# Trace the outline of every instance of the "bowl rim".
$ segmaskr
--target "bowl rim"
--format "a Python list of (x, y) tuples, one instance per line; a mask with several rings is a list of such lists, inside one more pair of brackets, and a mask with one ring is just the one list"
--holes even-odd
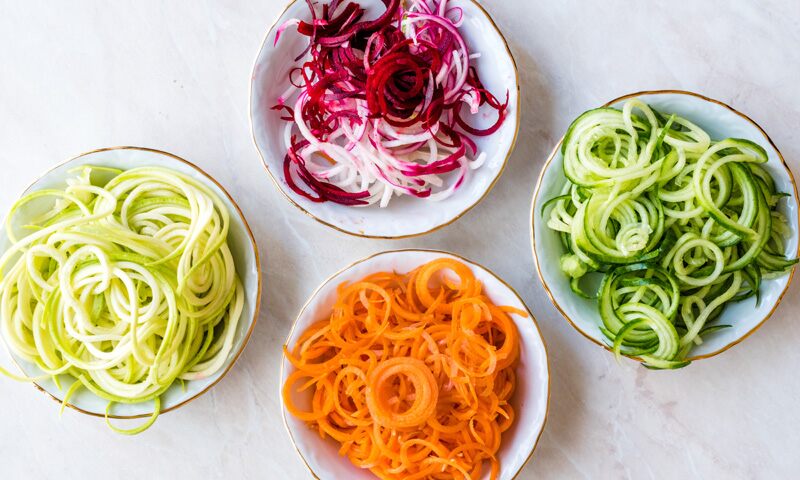
[(256, 139), (256, 135), (253, 110), (256, 71), (262, 51), (267, 47), (268, 40), (280, 20), (293, 5), (304, 0), (290, 0), (283, 10), (279, 13), (266, 33), (255, 56), (251, 73), (248, 112), (252, 141), (261, 160), (262, 165), (276, 188), (287, 201), (307, 216), (328, 227), (345, 234), (361, 238), (395, 240), (418, 237), (437, 231), (454, 223), (484, 200), (501, 178), (515, 150), (521, 126), (522, 104), (521, 85), (518, 65), (507, 40), (495, 21), (486, 8), (477, 0), (462, 0), (471, 2), (484, 14), (504, 45), (514, 71), (517, 96), (514, 134), (502, 165), (488, 186), (477, 200), (458, 213), (451, 219), (422, 232), (400, 235), (371, 235), (348, 230), (333, 223), (321, 219), (303, 207), (285, 191), (277, 177), (271, 171)]
[[(543, 420), (535, 441), (531, 447), (526, 459), (510, 479), (515, 480), (531, 460), (540, 441), (547, 424), (550, 411), (551, 395), (551, 366), (546, 342), (536, 318), (519, 293), (507, 282), (492, 270), (485, 266), (456, 253), (435, 249), (413, 248), (405, 248), (380, 251), (359, 259), (341, 268), (326, 278), (314, 290), (300, 309), (292, 324), (283, 346), (287, 348), (300, 320), (308, 306), (324, 287), (341, 274), (360, 264), (380, 256), (416, 252), (431, 253), (451, 256), (465, 263), (469, 266), (483, 269), (505, 286), (518, 300), (528, 314), (542, 342), (542, 347), (545, 359), (547, 378), (545, 411)], [(308, 470), (316, 480), (322, 480), (312, 468), (299, 448), (289, 426), (286, 409), (282, 394), (284, 374), (285, 354), (281, 353), (280, 361), (279, 380), (278, 390), (284, 427), (289, 436), (293, 447)]]
[[(228, 199), (235, 208), (235, 212), (241, 220), (252, 246), (255, 257), (257, 280), (257, 292), (252, 321), (242, 341), (241, 346), (235, 353), (232, 361), (217, 379), (202, 390), (190, 397), (170, 407), (160, 411), (159, 416), (184, 406), (203, 395), (220, 382), (232, 369), (240, 357), (249, 341), (259, 317), (262, 295), (262, 288), (263, 284), (259, 250), (252, 231), (239, 205), (224, 187), (212, 176), (197, 165), (169, 152), (151, 148), (134, 146), (116, 146), (97, 149), (85, 152), (54, 165), (27, 185), (23, 190), (23, 195), (27, 192), (38, 182), (55, 170), (71, 162), (89, 155), (109, 151), (131, 150), (148, 152), (162, 155), (178, 161), (194, 169), (217, 187)], [(132, 415), (103, 414), (89, 411), (76, 406), (70, 402), (65, 403), (55, 394), (45, 389), (35, 381), (31, 381), (34, 387), (55, 401), (83, 414), (100, 418), (127, 420), (151, 417), (151, 413)], [(25, 372), (16, 360), (13, 355), (9, 355), (15, 366), (25, 375)]]
[[(644, 90), (626, 94), (613, 99), (605, 103), (601, 107), (608, 107), (621, 101), (645, 95), (684, 95), (723, 107), (743, 119), (756, 128), (775, 151), (794, 189), (794, 198), (797, 208), (798, 223), (800, 224), (800, 197), (798, 197), (798, 187), (791, 169), (784, 157), (772, 139), (762, 127), (750, 117), (734, 108), (726, 103), (692, 91), (673, 89), (663, 89), (661, 90)], [(547, 295), (554, 307), (569, 324), (582, 335), (593, 343), (612, 353), (612, 349), (604, 343), (597, 340), (581, 329), (569, 316), (556, 299), (542, 273), (536, 246), (535, 228), (534, 224), (537, 210), (537, 201), (545, 174), (551, 163), (560, 150), (565, 136), (562, 136), (550, 154), (542, 168), (537, 180), (533, 195), (530, 212), (530, 239), (534, 262), (538, 276)], [(742, 342), (758, 330), (768, 319), (772, 317), (788, 291), (794, 277), (796, 266), (792, 266), (786, 285), (769, 312), (752, 328), (739, 338), (710, 353), (688, 357), (688, 361), (697, 361), (713, 357), (722, 353)], [(640, 357), (623, 355), (621, 356), (639, 362), (643, 361)], [(800, 243), (798, 243), (797, 257), (800, 257)]]

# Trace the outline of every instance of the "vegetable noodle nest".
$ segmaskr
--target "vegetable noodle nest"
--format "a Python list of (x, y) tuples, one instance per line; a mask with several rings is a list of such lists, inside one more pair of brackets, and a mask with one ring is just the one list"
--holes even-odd
[[(168, 169), (149, 167), (123, 171), (99, 167), (83, 167), (64, 189), (46, 189), (26, 195), (13, 206), (5, 228), (12, 245), (0, 258), (0, 330), (11, 351), (53, 378), (60, 387), (58, 375), (65, 374), (75, 379), (63, 399), (64, 405), (81, 386), (109, 401), (106, 416), (114, 402), (129, 403), (155, 401), (154, 413), (146, 424), (128, 431), (110, 427), (121, 433), (139, 433), (151, 425), (160, 412), (160, 397), (177, 381), (207, 378), (221, 369), (232, 349), (235, 331), (244, 306), (244, 294), (227, 241), (230, 222), (227, 208), (213, 191), (190, 177)], [(55, 205), (33, 219), (21, 211), (41, 210), (42, 200), (55, 199)], [(27, 234), (19, 239), (14, 229), (15, 217), (25, 218)]]
[[(512, 426), (516, 414), (510, 403), (516, 385), (515, 368), (521, 351), (518, 332), (511, 314), (527, 316), (526, 312), (510, 307), (493, 305), (468, 266), (456, 260), (441, 257), (406, 274), (382, 272), (372, 274), (353, 284), (341, 284), (330, 317), (314, 323), (300, 336), (292, 351), (284, 347), (285, 354), (296, 370), (288, 376), (282, 391), (287, 411), (307, 423), (324, 438), (330, 437), (340, 444), (339, 452), (359, 468), (368, 469), (380, 479), (479, 479), (488, 466), (492, 480), (499, 476), (500, 466), (497, 456), (502, 434)], [(298, 392), (310, 391), (310, 400), (301, 409)]]
[[(296, 59), (297, 65), (288, 70), (285, 92), (279, 96), (274, 107), (286, 122), (283, 135), (286, 152), (283, 163), (284, 181), (293, 192), (314, 203), (332, 202), (348, 206), (389, 205), (393, 198), (404, 196), (430, 201), (443, 201), (470, 182), (474, 172), (489, 160), (486, 152), (480, 150), (475, 139), (496, 134), (510, 114), (510, 90), (502, 101), (483, 84), (477, 68), (480, 53), (471, 51), (461, 29), (464, 24), (480, 25), (477, 19), (468, 17), (463, 8), (444, 0), (383, 0), (384, 8), (378, 19), (366, 20), (368, 10), (355, 1), (308, 2), (311, 19), (289, 18), (276, 30), (275, 43), (289, 27), (309, 40), (305, 51)], [(487, 119), (494, 121), (484, 129), (476, 125)]]
[[(659, 112), (636, 98), (625, 102), (620, 110), (612, 108), (590, 110), (573, 121), (562, 144), (563, 170), (567, 180), (560, 195), (547, 201), (542, 210), (551, 207), (547, 227), (559, 233), (566, 253), (561, 258), (561, 269), (570, 279), (570, 286), (577, 296), (596, 299), (603, 324), (600, 328), (617, 355), (635, 356), (650, 368), (671, 369), (688, 366), (691, 350), (708, 336), (731, 326), (717, 322), (728, 304), (754, 297), (758, 303), (762, 282), (788, 273), (799, 260), (785, 256), (792, 231), (779, 203), (789, 195), (780, 191), (769, 171), (767, 150), (750, 140), (729, 137), (715, 142), (707, 132), (682, 116)], [(603, 275), (597, 294), (584, 292), (580, 280), (587, 275)]]

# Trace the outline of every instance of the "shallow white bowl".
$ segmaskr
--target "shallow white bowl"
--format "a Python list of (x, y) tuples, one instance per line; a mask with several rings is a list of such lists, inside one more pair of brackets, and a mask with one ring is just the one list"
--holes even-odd
[[(400, 238), (424, 234), (452, 223), (481, 201), (500, 177), (515, 144), (520, 120), (520, 99), (517, 69), (508, 45), (488, 13), (475, 0), (451, 0), (449, 5), (463, 8), (465, 19), (461, 31), (472, 53), (481, 53), (482, 57), (473, 61), (486, 87), (500, 98), (509, 92), (509, 112), (506, 120), (498, 131), (487, 137), (474, 137), (480, 151), (487, 153), (487, 162), (451, 197), (440, 202), (429, 202), (407, 196), (393, 198), (388, 207), (382, 209), (375, 205), (367, 207), (347, 207), (332, 202), (316, 203), (296, 194), (288, 187), (283, 175), (283, 162), (287, 149), (283, 137), (285, 122), (279, 119), (280, 113), (270, 110), (286, 90), (289, 71), (297, 65), (294, 59), (306, 48), (307, 40), (290, 28), (282, 35), (278, 44), (273, 47), (277, 28), (290, 18), (311, 19), (306, 1), (293, 0), (267, 34), (257, 57), (252, 74), (250, 109), (254, 141), (268, 174), (287, 199), (305, 213), (326, 225), (352, 235), (376, 238)], [(368, 8), (368, 19), (378, 15), (383, 4), (380, 0), (365, 0), (359, 3)], [(479, 126), (488, 126), (492, 120), (487, 118), (475, 123)]]
[[(161, 409), (163, 413), (179, 408), (207, 391), (224, 377), (242, 352), (256, 324), (260, 302), (261, 282), (259, 256), (256, 242), (245, 219), (233, 199), (216, 180), (189, 162), (171, 154), (156, 150), (134, 147), (117, 147), (89, 152), (69, 160), (51, 169), (27, 188), (23, 194), (50, 188), (64, 189), (65, 179), (75, 176), (68, 171), (83, 165), (104, 166), (127, 170), (135, 167), (148, 166), (165, 167), (187, 175), (211, 188), (221, 199), (230, 213), (231, 222), (228, 240), (238, 273), (243, 283), (246, 297), (243, 313), (238, 325), (233, 348), (226, 362), (218, 372), (208, 378), (185, 382), (185, 389), (176, 383), (161, 396)], [(97, 396), (82, 387), (71, 398), (68, 406), (83, 413), (96, 416), (104, 416), (108, 401)], [(111, 418), (137, 418), (151, 415), (153, 408), (153, 401), (134, 404), (116, 403), (113, 407)], [(36, 386), (60, 403), (64, 393), (75, 380), (69, 375), (60, 375), (61, 389), (50, 379), (35, 382)], [(35, 365), (13, 356), (14, 361), (26, 376), (32, 377), (43, 375)], [(0, 253), (10, 246), (4, 230), (0, 230)]]
[[(777, 148), (765, 132), (753, 120), (724, 103), (690, 92), (669, 90), (641, 92), (627, 95), (611, 101), (605, 106), (620, 107), (625, 100), (636, 97), (664, 113), (675, 113), (697, 124), (708, 132), (714, 140), (732, 137), (752, 140), (766, 149), (770, 159), (765, 167), (773, 177), (779, 190), (791, 195), (780, 203), (787, 220), (794, 235), (788, 242), (787, 253), (798, 252), (798, 195), (793, 175)], [(598, 311), (596, 301), (580, 298), (571, 291), (567, 279), (560, 269), (559, 260), (564, 251), (557, 234), (546, 226), (547, 219), (542, 217), (541, 206), (545, 201), (558, 195), (566, 181), (563, 171), (563, 161), (560, 141), (542, 170), (533, 199), (531, 213), (531, 235), (534, 258), (540, 278), (552, 302), (570, 324), (591, 341), (608, 349), (599, 327), (602, 323)], [(761, 301), (757, 306), (755, 298), (727, 305), (717, 323), (733, 326), (704, 338), (702, 344), (693, 348), (688, 360), (698, 360), (716, 355), (739, 343), (752, 333), (772, 315), (786, 292), (794, 272), (794, 268), (789, 274), (761, 283)]]
[[(406, 273), (423, 264), (442, 257), (453, 258), (469, 266), (477, 279), (481, 281), (488, 296), (496, 305), (508, 305), (528, 312), (530, 317), (526, 319), (514, 315), (521, 342), (520, 362), (516, 369), (517, 389), (512, 399), (517, 417), (511, 429), (504, 433), (498, 457), (501, 464), (500, 480), (509, 480), (515, 477), (532, 455), (545, 424), (549, 401), (549, 369), (546, 348), (535, 319), (519, 295), (506, 283), (486, 268), (454, 254), (429, 250), (397, 250), (380, 253), (361, 260), (345, 268), (326, 280), (311, 296), (295, 321), (286, 343), (291, 348), (304, 330), (313, 323), (329, 316), (337, 294), (337, 286), (344, 282), (353, 282), (378, 271), (391, 271)], [(324, 441), (302, 421), (288, 413), (282, 400), (282, 414), (291, 439), (306, 465), (315, 477), (324, 480), (333, 479), (364, 480), (376, 478), (369, 471), (358, 469), (347, 459), (338, 455), (338, 444), (330, 439)], [(281, 366), (280, 388), (295, 369), (284, 356)], [(311, 392), (307, 392), (307, 399), (298, 394), (298, 404), (309, 400)]]

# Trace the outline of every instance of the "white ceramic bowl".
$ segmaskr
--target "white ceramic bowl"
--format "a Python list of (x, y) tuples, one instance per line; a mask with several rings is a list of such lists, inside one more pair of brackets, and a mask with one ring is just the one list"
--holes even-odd
[[(491, 300), (498, 305), (508, 305), (529, 312), (529, 320), (514, 315), (521, 340), (520, 361), (516, 371), (518, 384), (512, 402), (517, 415), (513, 427), (503, 434), (499, 457), (501, 468), (500, 480), (509, 480), (515, 477), (533, 453), (546, 421), (549, 399), (549, 369), (546, 348), (534, 317), (518, 294), (506, 283), (486, 268), (451, 253), (428, 250), (398, 250), (380, 253), (358, 261), (328, 278), (312, 295), (297, 317), (285, 345), (292, 347), (299, 336), (313, 323), (329, 316), (336, 297), (337, 286), (343, 282), (352, 282), (379, 271), (392, 271), (406, 273), (423, 264), (442, 257), (454, 258), (469, 266)], [(376, 478), (368, 471), (356, 468), (345, 458), (338, 455), (338, 445), (331, 439), (324, 441), (302, 421), (289, 414), (282, 401), (282, 413), (291, 439), (303, 460), (315, 477), (324, 480), (342, 479), (355, 480)], [(281, 388), (294, 368), (284, 356), (281, 367)], [(310, 400), (298, 396), (297, 403)]]
[[(134, 147), (117, 147), (93, 151), (74, 158), (53, 168), (28, 187), (23, 194), (49, 188), (65, 188), (65, 179), (73, 176), (69, 171), (82, 165), (107, 166), (125, 170), (143, 166), (155, 166), (168, 168), (187, 175), (201, 182), (210, 188), (220, 197), (230, 213), (231, 222), (228, 240), (238, 273), (242, 281), (246, 297), (243, 313), (238, 325), (233, 348), (223, 367), (216, 373), (208, 378), (185, 382), (185, 389), (176, 383), (162, 395), (162, 414), (186, 404), (207, 391), (224, 377), (244, 349), (257, 320), (260, 301), (261, 283), (259, 256), (255, 240), (245, 219), (235, 202), (219, 183), (196, 166), (174, 155), (156, 150)], [(84, 388), (80, 388), (71, 398), (68, 406), (83, 413), (98, 416), (104, 416), (108, 401), (93, 394)], [(139, 418), (152, 414), (153, 402), (135, 404), (114, 403), (111, 418)], [(60, 375), (62, 390), (50, 379), (37, 381), (35, 385), (60, 403), (64, 393), (74, 381), (72, 377)], [(43, 374), (35, 365), (14, 356), (13, 360), (27, 376), (31, 377)], [(10, 246), (4, 231), (0, 231), (0, 253)]]
[[(721, 102), (691, 92), (671, 91), (641, 92), (627, 95), (611, 101), (606, 106), (620, 107), (625, 100), (636, 97), (664, 113), (675, 113), (694, 122), (704, 129), (716, 140), (733, 137), (752, 140), (765, 148), (769, 156), (766, 168), (773, 177), (779, 190), (790, 194), (790, 198), (780, 202), (794, 235), (788, 242), (787, 253), (798, 252), (798, 194), (793, 176), (779, 151), (763, 129), (748, 117)], [(595, 301), (583, 299), (573, 293), (565, 276), (560, 270), (559, 259), (564, 251), (557, 234), (548, 228), (540, 208), (546, 200), (558, 195), (566, 180), (563, 173), (563, 159), (560, 152), (561, 142), (559, 142), (542, 170), (533, 199), (531, 213), (533, 253), (539, 276), (554, 305), (569, 322), (574, 327), (587, 338), (608, 349), (599, 328), (601, 321)], [(743, 340), (752, 333), (772, 315), (787, 290), (795, 269), (791, 273), (761, 283), (761, 301), (757, 306), (755, 298), (727, 305), (718, 323), (732, 326), (705, 338), (702, 344), (693, 348), (688, 360), (697, 360), (713, 356), (724, 351)]]
[[(285, 123), (277, 112), (269, 110), (286, 90), (289, 71), (298, 64), (293, 60), (306, 48), (307, 40), (290, 29), (283, 34), (277, 46), (273, 46), (278, 25), (292, 18), (310, 19), (310, 13), (305, 0), (293, 0), (267, 34), (256, 60), (252, 74), (250, 109), (254, 141), (267, 171), (276, 185), (290, 202), (323, 224), (352, 235), (375, 238), (400, 238), (424, 234), (452, 223), (481, 201), (499, 178), (510, 156), (516, 140), (520, 119), (519, 84), (516, 66), (507, 43), (487, 12), (475, 0), (451, 0), (449, 4), (463, 9), (465, 18), (461, 31), (473, 53), (481, 53), (482, 57), (473, 61), (487, 89), (501, 98), (507, 89), (510, 96), (507, 119), (495, 134), (485, 137), (474, 137), (481, 152), (487, 153), (487, 161), (451, 198), (435, 203), (405, 196), (393, 199), (387, 208), (380, 208), (376, 205), (365, 207), (347, 207), (332, 202), (315, 203), (293, 192), (288, 186), (283, 175), (283, 162), (287, 149), (283, 137)], [(368, 8), (368, 19), (377, 16), (381, 0), (363, 0), (360, 4)], [(492, 120), (487, 118), (475, 123), (479, 126), (488, 126)]]

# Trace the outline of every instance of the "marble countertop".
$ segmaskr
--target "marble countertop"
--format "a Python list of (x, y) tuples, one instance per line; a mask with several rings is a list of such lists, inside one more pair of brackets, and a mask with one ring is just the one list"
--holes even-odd
[(799, 285), (795, 282), (774, 317), (745, 342), (722, 355), (674, 372), (652, 372), (627, 361), (618, 366), (611, 355), (588, 342), (562, 319), (547, 298), (535, 274), (528, 235), (529, 205), (535, 181), (546, 156), (574, 116), (621, 94), (645, 89), (672, 88), (691, 90), (722, 100), (754, 118), (771, 136), (795, 171), (800, 173), (800, 3), (793, 1), (709, 1), (674, 4), (612, 0), (604, 2), (565, 1), (483, 0), (509, 41), (520, 67), (523, 93), (523, 123), (519, 143), (504, 175), (489, 197), (457, 223), (425, 237), (399, 241), (375, 241), (348, 237), (316, 223), (287, 203), (265, 175), (251, 139), (248, 117), (248, 83), (254, 58), (266, 31), (283, 8), (283, 0), (242, 1), (226, 0), (21, 2), (0, 0), (0, 146), (0, 207), (5, 210), (28, 183), (57, 162), (97, 147), (134, 144), (170, 151), (200, 165), (229, 189), (247, 215), (261, 248), (266, 287), (260, 321), (238, 365), (217, 387), (190, 405), (161, 417), (152, 429), (133, 439), (113, 434), (101, 421), (67, 410), (60, 420), (56, 403), (31, 387), (0, 378), (0, 472), (8, 479), (166, 478), (311, 479), (292, 446), (280, 420), (278, 373), (280, 347), (300, 306), (322, 280), (352, 260), (386, 249), (417, 247), (451, 250), (486, 265), (509, 281), (523, 296), (538, 319), (549, 348), (553, 380), (550, 417), (537, 451), (519, 479), (796, 478), (800, 471), (800, 374)]

